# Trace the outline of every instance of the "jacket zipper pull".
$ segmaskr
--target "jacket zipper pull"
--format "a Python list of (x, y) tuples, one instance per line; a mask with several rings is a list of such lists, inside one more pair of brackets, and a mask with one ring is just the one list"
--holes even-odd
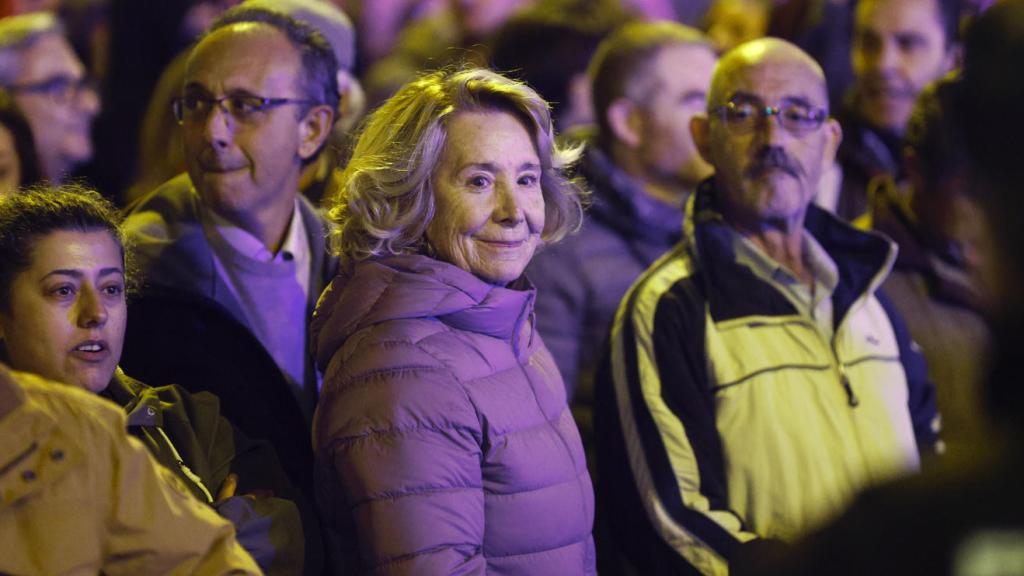
[(840, 374), (842, 385), (848, 396), (848, 404), (852, 407), (857, 407), (859, 404), (859, 399), (855, 393), (844, 369), (840, 365)]

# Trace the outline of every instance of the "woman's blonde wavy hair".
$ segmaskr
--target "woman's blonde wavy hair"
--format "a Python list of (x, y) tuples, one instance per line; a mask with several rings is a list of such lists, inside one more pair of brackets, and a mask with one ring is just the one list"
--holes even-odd
[(532, 134), (542, 166), (541, 185), (545, 203), (545, 226), (541, 239), (554, 243), (578, 228), (582, 221), (582, 200), (586, 192), (576, 181), (566, 177), (565, 170), (577, 160), (581, 151), (579, 147), (562, 147), (556, 143), (548, 104), (529, 86), (485, 69), (447, 69), (427, 74), (405, 85), (368, 118), (354, 147), (352, 158), (340, 176), (338, 190), (327, 202), (330, 220), (336, 225), (331, 234), (331, 250), (349, 265), (371, 257), (424, 252), (425, 232), (436, 212), (431, 179), (445, 146), (448, 123), (460, 112), (491, 110), (509, 112), (521, 120)]

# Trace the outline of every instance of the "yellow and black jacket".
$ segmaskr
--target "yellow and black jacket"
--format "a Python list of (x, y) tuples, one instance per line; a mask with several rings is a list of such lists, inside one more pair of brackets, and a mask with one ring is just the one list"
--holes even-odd
[(890, 270), (897, 249), (885, 237), (857, 230), (811, 205), (805, 226), (839, 267), (839, 283), (833, 294), (834, 335), (830, 341), (776, 289), (735, 261), (729, 229), (714, 207), (714, 181), (708, 180), (691, 200), (682, 242), (652, 266), (627, 293), (614, 323), (597, 393), (598, 492), (616, 543), (642, 574), (727, 574), (730, 559), (744, 543), (766, 539), (790, 540), (834, 516), (864, 487), (918, 468), (920, 452), (933, 450), (938, 441), (934, 395), (923, 361), (894, 310), (875, 292)]

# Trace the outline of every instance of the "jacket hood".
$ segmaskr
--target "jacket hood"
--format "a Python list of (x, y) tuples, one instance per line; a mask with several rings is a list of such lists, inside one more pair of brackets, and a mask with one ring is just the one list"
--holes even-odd
[(533, 312), (535, 290), (524, 277), (505, 287), (492, 285), (453, 265), (420, 255), (390, 256), (359, 262), (350, 270), (339, 273), (324, 291), (315, 310), (311, 326), (312, 351), (318, 370), (325, 370), (333, 355), (354, 334), (362, 329), (393, 320), (434, 318), (453, 328), (487, 335), (510, 342), (519, 358), (527, 357), (535, 346)]

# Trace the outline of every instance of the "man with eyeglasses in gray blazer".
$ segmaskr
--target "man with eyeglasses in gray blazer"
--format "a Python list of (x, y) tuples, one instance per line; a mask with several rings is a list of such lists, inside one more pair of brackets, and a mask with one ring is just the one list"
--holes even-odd
[[(146, 281), (139, 297), (130, 305), (123, 366), (155, 386), (173, 381), (192, 391), (207, 390), (221, 398), (222, 412), (249, 437), (270, 440), (293, 484), (312, 502), (311, 418), (318, 396), (318, 377), (307, 352), (309, 318), (320, 292), (336, 270), (336, 261), (326, 252), (326, 221), (299, 192), (302, 171), (318, 158), (335, 124), (339, 107), (339, 57), (330, 41), (309, 22), (294, 18), (287, 13), (244, 3), (224, 13), (192, 50), (187, 63), (182, 91), (172, 106), (182, 128), (187, 171), (138, 201), (125, 222)], [(314, 522), (306, 509), (307, 532)]]

